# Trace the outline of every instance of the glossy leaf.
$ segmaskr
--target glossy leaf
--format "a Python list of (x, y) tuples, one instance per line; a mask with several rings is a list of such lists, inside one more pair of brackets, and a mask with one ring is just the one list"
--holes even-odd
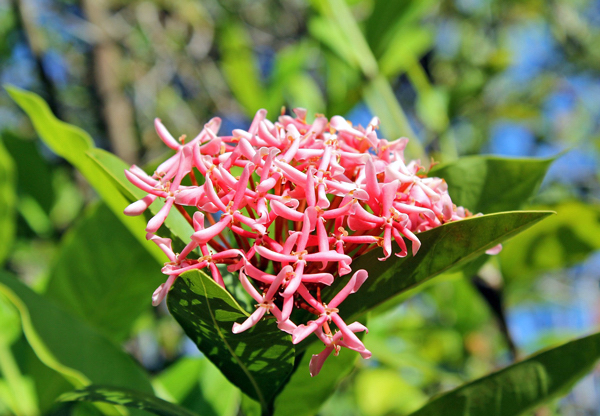
[(291, 336), (278, 329), (274, 319), (263, 320), (249, 330), (238, 334), (232, 334), (232, 327), (235, 322), (242, 323), (248, 316), (231, 295), (204, 273), (197, 271), (182, 274), (176, 281), (168, 295), (167, 302), (170, 311), (186, 333), (198, 347), (223, 373), (228, 379), (246, 394), (260, 403), (263, 409), (269, 409), (275, 395), (286, 380), (294, 366), (294, 348), (291, 342)]
[(34, 292), (16, 278), (5, 273), (0, 273), (0, 291), (20, 312), (23, 329), (29, 343), (41, 361), (49, 367), (60, 373), (76, 387), (82, 387), (93, 382), (125, 387), (132, 387), (145, 392), (151, 392), (152, 388), (145, 373), (128, 355), (98, 332), (63, 310), (50, 300)]
[[(353, 270), (366, 269), (369, 275), (359, 292), (347, 298), (340, 306), (340, 313), (346, 317), (353, 318), (357, 317), (379, 304), (424, 282), (451, 268), (465, 264), (494, 246), (523, 231), (552, 213), (548, 211), (522, 211), (500, 213), (466, 219), (450, 223), (419, 234), (418, 237), (422, 245), (416, 256), (409, 255), (404, 258), (391, 257), (384, 262), (377, 259), (382, 256), (381, 249), (376, 249), (358, 258), (351, 266)], [(324, 297), (331, 297), (331, 292), (337, 292), (337, 287), (332, 287)], [(338, 281), (335, 286), (345, 284), (347, 278)]]
[(129, 217), (122, 214), (123, 210), (129, 203), (108, 177), (87, 157), (86, 152), (94, 147), (91, 137), (83, 130), (57, 119), (52, 113), (46, 102), (36, 94), (13, 87), (5, 87), (12, 98), (27, 114), (31, 120), (36, 131), (45, 144), (58, 155), (65, 159), (80, 171), (80, 172), (137, 240), (159, 261), (164, 261), (164, 255), (158, 247), (145, 241), (145, 231), (146, 223), (142, 217)]
[(84, 388), (62, 394), (57, 401), (66, 402), (80, 401), (93, 402), (100, 402), (123, 406), (138, 409), (158, 415), (163, 416), (199, 416), (194, 413), (180, 406), (168, 402), (146, 393), (134, 390), (109, 386), (95, 385), (91, 385)]
[(4, 261), (10, 252), (14, 238), (15, 232), (16, 196), (16, 179), (14, 162), (0, 140), (0, 243), (0, 266)]
[(492, 156), (468, 156), (449, 163), (435, 166), (430, 171), (429, 176), (435, 176), (443, 178), (448, 184), (448, 191), (456, 205), (464, 206), (474, 213), (491, 213), (519, 209), (537, 192), (550, 165), (556, 159), (512, 158), (507, 158)]
[(600, 207), (586, 204), (576, 201), (569, 201), (550, 207), (558, 214), (539, 224), (529, 232), (517, 237), (505, 246), (499, 257), (503, 277), (510, 283), (520, 283), (527, 282), (545, 272), (571, 266), (586, 259), (592, 253), (600, 248)]
[(165, 280), (160, 271), (160, 264), (137, 242), (109, 209), (103, 204), (99, 204), (87, 212), (85, 217), (64, 237), (50, 272), (46, 295), (60, 303), (64, 307), (114, 340), (120, 342), (128, 336), (135, 321), (143, 311), (151, 306), (151, 294)]
[(592, 335), (537, 354), (525, 360), (467, 384), (433, 399), (421, 409), (411, 414), (411, 416), (430, 416), (442, 414), (446, 416), (517, 416), (531, 410), (543, 403), (568, 392), (575, 382), (592, 370), (600, 355), (600, 333)]

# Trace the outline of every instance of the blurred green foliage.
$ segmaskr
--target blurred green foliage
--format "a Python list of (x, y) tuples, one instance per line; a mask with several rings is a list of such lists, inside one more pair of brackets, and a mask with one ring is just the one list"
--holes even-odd
[[(150, 292), (160, 281), (157, 259), (162, 262), (162, 254), (152, 246), (144, 246), (143, 218), (114, 217), (136, 195), (123, 196), (122, 163), (93, 146), (111, 150), (128, 163), (151, 164), (165, 152), (151, 122), (157, 116), (175, 133), (194, 135), (213, 114), (223, 117), (227, 130), (244, 125), (258, 108), (267, 108), (273, 119), (283, 107), (308, 107), (309, 113), (350, 114), (368, 122), (368, 112), (381, 117), (383, 134), (393, 139), (404, 134), (413, 140), (408, 155), (450, 163), (432, 169), (447, 179), (453, 198), (471, 199), (468, 191), (452, 192), (453, 183), (485, 189), (464, 205), (478, 213), (517, 207), (490, 205), (498, 192), (526, 195), (538, 188), (549, 160), (515, 161), (513, 168), (498, 167), (491, 159), (458, 157), (494, 152), (523, 157), (549, 157), (573, 149), (555, 163), (531, 206), (558, 212), (505, 245), (503, 252), (480, 269), (447, 274), (426, 285), (409, 302), (388, 304), (371, 314), (365, 341), (374, 354), (372, 361), (357, 361), (353, 370), (343, 366), (356, 360), (350, 355), (338, 357), (322, 389), (336, 392), (319, 411), (325, 397), (311, 397), (307, 379), (295, 381), (296, 395), (310, 395), (305, 414), (340, 415), (401, 415), (415, 410), (430, 397), (482, 376), (528, 351), (546, 346), (591, 329), (596, 320), (567, 329), (544, 326), (533, 338), (511, 340), (511, 311), (531, 305), (581, 305), (587, 316), (597, 316), (597, 274), (581, 266), (598, 248), (598, 188), (600, 32), (597, 0), (515, 1), (482, 0), (476, 1), (297, 0), (121, 1), (32, 1), (0, 0), (0, 79), (43, 95), (58, 118), (82, 128), (74, 130), (55, 121), (26, 96), (39, 131), (54, 129), (58, 142), (41, 145), (26, 118), (2, 91), (0, 98), (0, 261), (3, 265), (0, 305), (0, 414), (98, 414), (98, 407), (53, 403), (58, 396), (86, 378), (151, 392), (150, 380), (157, 395), (201, 414), (230, 415), (237, 413), (241, 394), (204, 358), (178, 358), (190, 351), (182, 331), (164, 309), (150, 309)], [(597, 397), (547, 404), (540, 414), (590, 414)], [(176, 236), (183, 226), (176, 216), (169, 227)], [(17, 308), (6, 299), (16, 296), (24, 303)], [(476, 286), (470, 278), (476, 274), (485, 284)], [(96, 205), (97, 192), (109, 206)], [(101, 362), (96, 348), (111, 356)], [(134, 357), (144, 370), (127, 357), (121, 347)], [(283, 409), (293, 404), (285, 392)], [(576, 278), (572, 266), (584, 270)]]

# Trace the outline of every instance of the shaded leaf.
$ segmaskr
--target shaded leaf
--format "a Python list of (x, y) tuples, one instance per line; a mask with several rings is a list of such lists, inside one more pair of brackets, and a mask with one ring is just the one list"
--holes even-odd
[(83, 220), (64, 237), (50, 272), (46, 295), (60, 303), (70, 311), (116, 341), (122, 341), (128, 336), (135, 321), (143, 311), (151, 306), (151, 294), (165, 280), (160, 271), (160, 266), (141, 245), (137, 242), (109, 209), (103, 204), (99, 204), (87, 212)]
[(204, 273), (197, 271), (182, 274), (176, 281), (167, 298), (167, 304), (171, 313), (202, 352), (222, 371), (225, 376), (243, 392), (260, 403), (263, 409), (269, 409), (275, 395), (286, 380), (294, 365), (294, 348), (291, 342), (291, 336), (278, 329), (274, 319), (263, 320), (249, 330), (238, 334), (232, 334), (232, 327), (234, 322), (242, 323), (248, 316), (231, 295)]
[(10, 252), (15, 235), (16, 199), (16, 179), (14, 162), (1, 141), (0, 142), (0, 243), (0, 265), (4, 263)]
[(95, 330), (60, 308), (52, 301), (34, 292), (16, 278), (6, 273), (0, 273), (0, 291), (20, 312), (23, 329), (29, 343), (41, 361), (49, 367), (60, 373), (76, 387), (81, 387), (92, 382), (127, 387), (135, 386), (140, 391), (151, 392), (152, 388), (144, 371), (123, 351)]
[(24, 139), (8, 132), (2, 132), (2, 140), (8, 152), (15, 161), (16, 172), (19, 194), (28, 194), (33, 197), (45, 213), (49, 214), (55, 199), (52, 183), (52, 171), (48, 163), (42, 156), (38, 148), (37, 141)]
[[(522, 211), (501, 213), (470, 218), (450, 223), (419, 234), (418, 237), (421, 242), (421, 247), (415, 258), (410, 254), (404, 258), (391, 257), (385, 261), (377, 260), (382, 254), (378, 248), (360, 257), (351, 265), (353, 270), (366, 269), (369, 275), (359, 292), (347, 298), (340, 306), (342, 316), (355, 318), (379, 304), (424, 282), (453, 267), (459, 266), (473, 260), (490, 248), (521, 232), (552, 213), (548, 211)], [(326, 293), (325, 298), (331, 297), (350, 277), (338, 280)]]
[(600, 355), (600, 333), (592, 335), (537, 354), (525, 360), (467, 384), (433, 399), (421, 409), (411, 414), (413, 416), (443, 415), (448, 416), (516, 416), (533, 409), (537, 406), (569, 391), (575, 382), (592, 370)]
[(57, 401), (68, 402), (79, 401), (108, 403), (142, 410), (162, 416), (197, 416), (196, 414), (184, 408), (168, 402), (149, 394), (134, 390), (109, 386), (95, 385), (91, 385), (84, 388), (62, 394)]
[(513, 210), (521, 208), (537, 191), (543, 180), (547, 170), (555, 158), (542, 159), (528, 158), (506, 158), (494, 156), (468, 156), (449, 163), (434, 166), (428, 175), (443, 178), (448, 184), (448, 190), (455, 204), (467, 208), (474, 213), (489, 213)]

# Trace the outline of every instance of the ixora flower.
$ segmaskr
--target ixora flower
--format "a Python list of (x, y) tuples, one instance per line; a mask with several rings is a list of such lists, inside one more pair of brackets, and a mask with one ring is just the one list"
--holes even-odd
[[(157, 119), (155, 125), (158, 135), (175, 153), (150, 176), (134, 165), (125, 174), (130, 181), (149, 195), (125, 208), (125, 215), (139, 215), (159, 197), (166, 201), (163, 207), (148, 223), (146, 236), (164, 251), (169, 260), (161, 270), (169, 277), (153, 294), (152, 301), (155, 306), (162, 301), (178, 276), (187, 270), (207, 268), (215, 282), (226, 289), (218, 264), (226, 264), (229, 271), (237, 271), (242, 286), (257, 302), (255, 311), (243, 322), (235, 323), (231, 331), (238, 333), (248, 330), (269, 313), (274, 315), (280, 329), (291, 334), (295, 344), (314, 333), (325, 345), (325, 350), (311, 358), (310, 369), (312, 377), (318, 374), (325, 360), (332, 352), (337, 355), (341, 347), (353, 349), (367, 359), (372, 355), (354, 333), (368, 330), (357, 321), (346, 325), (337, 308), (345, 298), (358, 290), (368, 277), (366, 270), (352, 270), (352, 259), (378, 247), (382, 248), (382, 262), (392, 255), (392, 239), (401, 248), (395, 255), (401, 257), (407, 256), (406, 238), (411, 244), (412, 255), (416, 255), (421, 245), (417, 233), (472, 215), (467, 210), (452, 203), (444, 180), (428, 176), (418, 161), (405, 162), (403, 152), (409, 139), (402, 138), (392, 142), (376, 137), (379, 121), (375, 116), (366, 128), (355, 126), (338, 115), (330, 119), (318, 115), (312, 123), (306, 121), (306, 109), (294, 109), (295, 117), (281, 115), (275, 123), (266, 119), (266, 110), (259, 110), (247, 131), (235, 129), (230, 136), (217, 136), (221, 121), (218, 117), (210, 120), (198, 136), (187, 143), (184, 135), (177, 141)], [(173, 207), (180, 210), (195, 229), (182, 253), (173, 252), (170, 239), (155, 235)], [(337, 278), (353, 272), (350, 281), (330, 300), (321, 299), (321, 290)], [(302, 308), (314, 314), (316, 318), (307, 322), (294, 322), (290, 319), (293, 308)], [(183, 206), (198, 210), (191, 217)]]

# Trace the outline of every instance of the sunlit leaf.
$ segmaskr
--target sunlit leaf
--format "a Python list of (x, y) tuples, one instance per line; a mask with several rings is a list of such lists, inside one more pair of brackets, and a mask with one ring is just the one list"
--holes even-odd
[(503, 277), (509, 282), (526, 282), (544, 272), (555, 270), (573, 265), (584, 260), (594, 251), (600, 249), (600, 207), (586, 204), (576, 201), (570, 201), (551, 207), (558, 214), (537, 225), (527, 233), (518, 236), (505, 246), (499, 256)]
[[(87, 156), (101, 169), (108, 175), (114, 184), (127, 199), (130, 202), (143, 198), (147, 194), (129, 182), (124, 175), (124, 170), (130, 168), (125, 162), (115, 155), (102, 149), (94, 148), (87, 151)], [(192, 227), (179, 212), (173, 209), (166, 218), (164, 224), (172, 233), (183, 241), (187, 241), (189, 237), (194, 231)], [(154, 215), (161, 209), (164, 204), (163, 200), (158, 199), (148, 208)], [(164, 255), (161, 261), (164, 261)]]
[(50, 300), (34, 292), (15, 277), (5, 273), (0, 273), (0, 291), (20, 312), (23, 330), (29, 343), (41, 361), (49, 367), (60, 373), (76, 387), (82, 387), (93, 382), (125, 387), (134, 387), (140, 391), (151, 392), (152, 388), (145, 373), (128, 355), (98, 332), (63, 310)]
[(430, 13), (435, 5), (435, 0), (421, 0), (399, 1), (377, 0), (373, 2), (373, 8), (371, 14), (365, 24), (365, 36), (370, 46), (378, 57), (392, 53), (393, 47), (397, 44), (394, 40), (398, 36), (398, 32), (402, 31), (407, 27), (412, 27), (416, 23), (420, 23), (423, 17)]
[(418, 26), (405, 26), (394, 35), (390, 45), (385, 52), (379, 59), (379, 64), (381, 72), (388, 77), (392, 77), (407, 70), (409, 66), (420, 60), (421, 56), (425, 54), (432, 44), (434, 36), (432, 30)]
[(46, 295), (54, 299), (70, 311), (95, 327), (116, 341), (121, 341), (129, 335), (132, 326), (141, 313), (150, 307), (152, 292), (165, 280), (160, 271), (160, 266), (135, 239), (104, 204), (100, 204), (88, 211), (85, 217), (64, 238), (51, 270)]
[(243, 392), (260, 403), (263, 409), (269, 409), (275, 395), (286, 380), (294, 366), (294, 348), (291, 342), (291, 336), (278, 329), (274, 319), (262, 320), (252, 328), (239, 334), (232, 334), (232, 327), (235, 322), (242, 323), (248, 316), (231, 295), (204, 273), (197, 271), (191, 271), (180, 276), (176, 281), (167, 298), (169, 310), (198, 348), (222, 371), (225, 376)]
[(262, 109), (267, 101), (261, 81), (257, 63), (254, 57), (252, 47), (251, 40), (249, 35), (241, 23), (234, 22), (230, 22), (222, 27), (219, 39), (219, 45), (221, 53), (221, 66), (230, 88), (237, 99), (246, 111), (246, 115), (252, 117), (258, 109)]
[(552, 158), (543, 159), (525, 158), (508, 158), (493, 156), (468, 156), (449, 163), (435, 166), (431, 169), (429, 175), (443, 178), (448, 184), (448, 191), (454, 203), (467, 208), (474, 213), (491, 213), (519, 209), (537, 192), (550, 165), (556, 159)]
[(138, 409), (162, 416), (199, 416), (194, 413), (180, 406), (168, 402), (158, 398), (150, 394), (130, 389), (98, 385), (91, 385), (82, 389), (62, 394), (57, 401), (67, 402), (80, 401), (108, 403)]
[(31, 120), (36, 131), (45, 144), (57, 154), (76, 167), (111, 209), (136, 238), (158, 261), (163, 261), (164, 255), (157, 246), (147, 243), (145, 239), (145, 231), (146, 223), (142, 217), (129, 217), (122, 214), (123, 210), (129, 203), (105, 174), (85, 153), (94, 147), (92, 139), (86, 132), (79, 128), (66, 123), (56, 118), (52, 113), (46, 102), (36, 94), (13, 87), (5, 87), (9, 94), (15, 101), (27, 114)]
[(410, 415), (415, 416), (443, 415), (448, 416), (514, 416), (521, 415), (550, 400), (568, 392), (575, 382), (592, 370), (600, 355), (600, 334), (595, 334), (537, 354), (525, 360), (467, 384), (435, 398), (419, 410)]
[(16, 179), (14, 162), (8, 153), (0, 140), (0, 243), (0, 266), (4, 261), (10, 252), (15, 233), (16, 196)]
[(363, 415), (368, 416), (383, 416), (391, 413), (406, 414), (419, 408), (427, 401), (427, 397), (421, 390), (402, 379), (400, 375), (397, 371), (385, 368), (375, 368), (373, 369), (366, 369), (358, 373), (356, 377), (355, 392), (357, 403)]

